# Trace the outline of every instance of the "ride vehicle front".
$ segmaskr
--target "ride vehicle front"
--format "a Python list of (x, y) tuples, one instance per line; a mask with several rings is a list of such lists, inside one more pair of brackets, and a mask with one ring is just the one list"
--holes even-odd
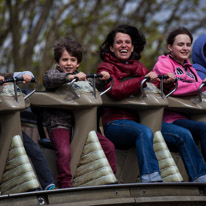
[[(36, 88), (29, 93), (26, 97), (22, 92), (19, 86), (16, 84), (22, 82), (22, 79), (15, 79), (11, 78), (4, 81), (0, 82), (0, 185), (1, 195), (8, 195), (23, 192), (25, 192), (36, 189), (40, 187), (31, 163), (25, 151), (22, 139), (22, 129), (20, 116), (20, 112), (27, 108), (29, 105), (28, 97), (32, 95), (35, 92)], [(35, 82), (35, 80), (32, 81)]]

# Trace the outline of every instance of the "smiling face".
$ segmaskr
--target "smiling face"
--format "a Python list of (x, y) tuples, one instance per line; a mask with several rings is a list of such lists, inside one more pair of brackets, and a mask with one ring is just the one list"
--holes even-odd
[(72, 73), (78, 68), (80, 64), (78, 62), (77, 58), (73, 56), (70, 55), (67, 51), (68, 50), (64, 50), (64, 52), (63, 52), (61, 57), (60, 58), (58, 63), (55, 64), (60, 67), (65, 73)]
[(170, 44), (168, 44), (168, 49), (169, 49), (171, 54), (174, 58), (175, 59), (182, 64), (184, 63), (184, 60), (188, 59), (191, 51), (191, 40), (189, 36), (185, 34), (180, 34), (176, 36), (174, 41), (172, 45)]
[(120, 33), (117, 33), (114, 39), (114, 41), (113, 46), (110, 47), (110, 51), (114, 53), (117, 58), (121, 60), (128, 60), (130, 57), (133, 51), (134, 47), (132, 44), (132, 42), (131, 38), (128, 34), (122, 33), (118, 32)]

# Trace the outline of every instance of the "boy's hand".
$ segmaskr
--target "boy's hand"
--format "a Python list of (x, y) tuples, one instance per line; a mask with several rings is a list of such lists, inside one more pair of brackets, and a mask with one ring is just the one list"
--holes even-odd
[(78, 72), (80, 73), (73, 75), (69, 75), (65, 78), (69, 81), (71, 81), (76, 77), (77, 77), (79, 81), (86, 81), (86, 74), (82, 72)]
[(2, 76), (0, 76), (0, 81), (4, 81), (5, 78)]
[(104, 75), (103, 76), (103, 77), (99, 79), (101, 80), (108, 80), (110, 78), (110, 74), (108, 72), (104, 71), (103, 70), (100, 74)]
[(30, 82), (31, 82), (32, 78), (32, 76), (28, 74), (23, 74), (22, 79), (23, 77), (23, 83)]
[(79, 81), (86, 81), (86, 74), (82, 72), (80, 72), (74, 76), (77, 77), (78, 77)]

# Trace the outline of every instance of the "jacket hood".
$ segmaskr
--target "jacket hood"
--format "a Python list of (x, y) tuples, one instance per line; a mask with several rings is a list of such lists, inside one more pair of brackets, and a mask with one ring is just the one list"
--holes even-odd
[[(168, 60), (173, 61), (177, 63), (177, 64), (181, 64), (176, 60), (169, 54), (167, 55), (162, 55), (158, 57), (158, 62), (160, 60), (161, 61), (165, 61), (165, 59), (170, 59)], [(190, 59), (187, 59), (183, 62), (185, 63), (181, 66), (187, 66), (191, 67), (192, 65), (189, 60)]]
[(206, 71), (206, 56), (205, 58), (203, 50), (205, 43), (206, 45), (206, 35), (201, 35), (194, 43), (192, 50), (192, 58), (193, 64), (198, 64), (203, 66), (203, 68), (204, 66)]

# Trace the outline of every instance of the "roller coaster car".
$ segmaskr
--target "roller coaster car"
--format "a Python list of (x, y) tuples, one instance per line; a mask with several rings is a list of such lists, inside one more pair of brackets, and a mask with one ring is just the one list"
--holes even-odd
[[(141, 82), (141, 92), (137, 95), (128, 97), (128, 98), (118, 101), (111, 98), (107, 95), (102, 96), (103, 107), (117, 107), (131, 109), (135, 111), (139, 117), (140, 123), (145, 125), (151, 128), (154, 133), (161, 130), (162, 119), (163, 115), (164, 108), (168, 106), (168, 100), (164, 96), (163, 92), (159, 90), (151, 83), (147, 82), (150, 79), (146, 78)], [(128, 150), (124, 150), (118, 146), (116, 146), (117, 156), (117, 178), (120, 183), (132, 183), (139, 182), (138, 175), (138, 164), (136, 155), (136, 151), (135, 147), (131, 148)], [(147, 85), (146, 89), (142, 89), (146, 81)]]
[[(97, 108), (102, 104), (101, 95), (107, 91), (105, 91), (101, 94), (96, 91), (95, 84), (95, 79), (93, 82), (93, 89), (87, 81), (78, 81), (75, 78), (72, 82), (65, 84), (58, 88), (53, 92), (37, 92), (30, 98), (32, 109), (37, 115), (37, 122), (39, 133), (41, 138), (39, 143), (44, 149), (44, 153), (48, 161), (53, 174), (56, 178), (56, 165), (55, 161), (56, 157), (54, 150), (53, 146), (45, 133), (41, 116), (42, 112), (44, 108), (61, 109), (69, 110), (73, 113), (75, 125), (72, 131), (72, 140), (70, 145), (71, 151), (71, 161), (70, 165), (71, 169), (71, 173), (73, 178), (72, 185), (75, 186), (80, 186), (79, 183), (75, 183), (74, 178), (78, 173), (82, 173), (79, 166), (82, 154), (85, 153), (84, 150), (85, 146), (90, 140), (87, 138), (91, 131), (97, 131)], [(80, 185), (94, 185), (103, 184), (103, 181), (99, 182), (94, 180), (87, 180), (89, 175), (87, 173), (87, 179), (85, 176), (85, 182)], [(113, 176), (110, 180), (106, 180), (105, 184), (114, 182), (117, 180), (112, 172)], [(87, 75), (87, 78), (91, 78), (94, 79), (100, 76), (95, 75)], [(94, 168), (97, 166), (91, 166)], [(84, 175), (86, 176), (86, 172)]]
[[(1, 194), (9, 194), (21, 192), (25, 192), (29, 190), (35, 189), (39, 187), (39, 184), (32, 168), (29, 160), (25, 151), (21, 137), (22, 137), (22, 133), (20, 116), (20, 112), (30, 105), (29, 104), (28, 97), (32, 95), (35, 92), (36, 88), (28, 94), (29, 95), (24, 96), (19, 88), (17, 88), (17, 84), (23, 80), (21, 79), (15, 79), (11, 78), (1, 82), (0, 91), (0, 140), (0, 184)], [(27, 178), (25, 173), (27, 172)], [(32, 81), (35, 82), (35, 80)]]
[[(191, 119), (197, 121), (206, 121), (206, 97), (205, 92), (202, 92), (202, 88), (206, 85), (206, 83), (202, 83), (198, 89), (197, 95), (183, 96), (185, 97), (175, 96), (169, 96), (168, 99), (168, 109), (175, 111), (180, 112), (184, 114)], [(183, 171), (182, 173), (185, 178), (183, 179), (186, 179), (187, 175), (183, 167), (181, 160), (179, 161), (180, 158), (179, 155), (176, 155), (176, 161), (178, 168)], [(196, 143), (198, 144), (200, 151), (201, 149), (199, 142)]]
[[(128, 183), (126, 184), (119, 184), (75, 187), (67, 189), (58, 189), (51, 191), (42, 191), (10, 195), (0, 195), (0, 204), (5, 205), (12, 205), (16, 206), (21, 205), (73, 205), (75, 206), (82, 205), (151, 205), (155, 206), (164, 205), (174, 205), (178, 206), (187, 205), (205, 205), (206, 201), (205, 195), (206, 195), (205, 185), (198, 183), (152, 183), (150, 184), (136, 183), (137, 177), (136, 158), (134, 151), (134, 147), (128, 151), (117, 150), (117, 176), (120, 183)], [(74, 175), (77, 169), (79, 160), (89, 132), (97, 129), (97, 109), (104, 104), (104, 106), (124, 107), (132, 108), (139, 114), (141, 123), (148, 126), (155, 132), (160, 130), (163, 112), (164, 108), (167, 107), (169, 99), (165, 99), (163, 93), (159, 94), (142, 89), (142, 94), (117, 102), (106, 96), (102, 96), (103, 104), (99, 93), (95, 89), (96, 99), (91, 92), (86, 92), (79, 89), (74, 92), (73, 87), (69, 88), (65, 85), (56, 92), (36, 92), (29, 98), (32, 104), (36, 109), (53, 108), (62, 108), (71, 110), (74, 113), (75, 123), (73, 138), (71, 143), (72, 157), (71, 164), (72, 174)], [(0, 170), (0, 177), (2, 177), (3, 168), (6, 161), (12, 135), (21, 134), (19, 110), (26, 108), (24, 100), (24, 105), (17, 108), (17, 102), (12, 106), (0, 110), (1, 115), (0, 154), (0, 161), (1, 165)], [(0, 105), (10, 105), (10, 103), (4, 104), (5, 100), (1, 98)], [(55, 164), (55, 158), (51, 159), (53, 164)], [(49, 151), (55, 155), (53, 150), (47, 149)], [(1, 132), (5, 130), (4, 134)]]
[(168, 99), (169, 104), (168, 107), (170, 110), (177, 111), (183, 113), (184, 113), (190, 117), (191, 119), (199, 121), (206, 121), (206, 114), (205, 116), (206, 110), (206, 96), (205, 92), (201, 92), (203, 87), (206, 85), (206, 83), (202, 83), (198, 89), (197, 95), (183, 96), (185, 97), (175, 96), (169, 96)]

